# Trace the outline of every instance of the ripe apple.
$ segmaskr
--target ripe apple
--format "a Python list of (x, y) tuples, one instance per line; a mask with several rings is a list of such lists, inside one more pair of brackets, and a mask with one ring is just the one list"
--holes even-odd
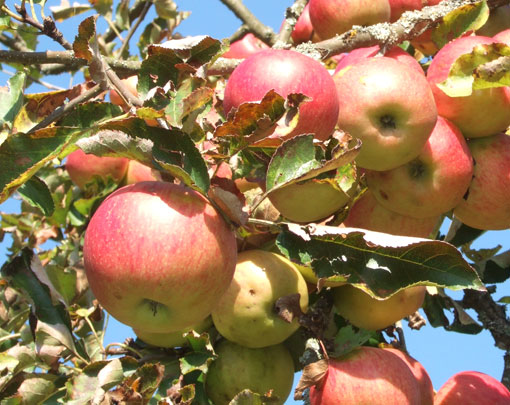
[(229, 50), (221, 56), (225, 58), (239, 59), (243, 59), (262, 50), (270, 48), (264, 42), (251, 33), (247, 33), (240, 39), (231, 43)]
[(468, 144), (475, 162), (473, 179), (468, 190), (467, 198), (462, 200), (454, 210), (454, 215), (462, 222), (471, 227), (484, 230), (501, 230), (510, 228), (510, 136), (503, 133), (492, 136), (468, 140)]
[(112, 178), (118, 184), (124, 177), (128, 167), (129, 159), (125, 158), (111, 157), (101, 157), (90, 154), (86, 154), (80, 148), (67, 156), (65, 166), (73, 183), (83, 190), (86, 188), (86, 184), (91, 182), (96, 175), (106, 181), (108, 177)]
[(418, 156), (436, 124), (437, 112), (432, 93), (425, 77), (401, 62), (387, 57), (368, 58), (336, 73), (333, 77), (335, 82), (339, 100), (338, 127), (354, 137), (361, 139), (363, 144), (356, 160), (358, 166), (366, 169), (377, 170), (389, 170), (407, 163)]
[[(137, 86), (138, 82), (138, 76), (134, 75), (123, 79), (121, 79), (126, 88), (130, 91), (133, 95), (138, 96)], [(110, 92), (110, 100), (113, 104), (124, 107), (125, 106), (125, 102), (116, 90), (112, 89)]]
[(230, 341), (252, 348), (263, 347), (281, 343), (298, 329), (299, 325), (296, 317), (290, 323), (283, 320), (274, 309), (274, 305), (279, 298), (299, 293), (299, 308), (306, 313), (308, 305), (308, 296), (307, 285), (301, 274), (291, 262), (282, 256), (271, 252), (260, 250), (247, 250), (239, 254), (233, 281), (212, 312), (212, 316), (214, 324), (219, 333)]
[(309, 2), (303, 10), (291, 34), (293, 40), (295, 45), (315, 39), (317, 43), (318, 38), (314, 34), (314, 30), (311, 21), (309, 11)]
[[(351, 51), (340, 59), (335, 70), (335, 74), (348, 66), (353, 65), (367, 58), (377, 56), (380, 50), (380, 45), (374, 45), (374, 46), (363, 48), (359, 48)], [(424, 76), (424, 72), (419, 62), (408, 53), (398, 46), (394, 46), (387, 51), (383, 56), (394, 59), (409, 66), (411, 68)]]
[(492, 37), (496, 36), (499, 33), (510, 28), (510, 5), (506, 5), (497, 8), (490, 11), (490, 15), (488, 20), (480, 29), (476, 31), (477, 35)]
[(406, 216), (418, 218), (426, 218), (441, 215), (451, 210), (459, 204), (466, 193), (473, 177), (473, 159), (465, 139), (460, 131), (453, 123), (439, 116), (436, 125), (419, 156), (404, 165), (388, 171), (365, 171), (368, 187), (381, 205), (390, 210)]
[(272, 89), (283, 97), (293, 93), (301, 93), (312, 99), (300, 105), (299, 112), (299, 121), (292, 131), (284, 136), (285, 139), (301, 134), (313, 133), (318, 140), (326, 140), (334, 130), (338, 114), (338, 101), (334, 83), (328, 71), (322, 64), (307, 56), (291, 50), (269, 49), (257, 53), (245, 59), (232, 73), (226, 84), (223, 104), (226, 115), (230, 112), (232, 108), (238, 108), (242, 103), (259, 101)]
[[(412, 45), (421, 52), (425, 55), (431, 55), (435, 54), (438, 50), (438, 48), (432, 40), (432, 33), (433, 29), (429, 29), (417, 37), (411, 40)], [(444, 0), (422, 0), (422, 7), (429, 6), (434, 6), (438, 4)]]
[(507, 45), (510, 45), (510, 28), (505, 30), (504, 30), (493, 36), (493, 38), (495, 41), (503, 43)]
[(158, 172), (147, 166), (135, 160), (130, 160), (128, 166), (125, 179), (125, 184), (131, 184), (143, 181), (161, 181), (161, 176)]
[(434, 405), (434, 389), (429, 375), (423, 365), (415, 359), (403, 351), (395, 348), (391, 347), (384, 346), (384, 350), (387, 350), (396, 355), (407, 364), (411, 371), (414, 375), (418, 382), (420, 387), (421, 399), (421, 405)]
[(510, 392), (503, 384), (494, 378), (484, 373), (473, 371), (463, 371), (451, 376), (439, 390), (436, 395), (434, 405), (478, 405), (482, 404), (499, 405), (508, 405), (510, 402)]
[(394, 22), (398, 20), (405, 11), (421, 10), (423, 5), (423, 0), (389, 0), (391, 11), (390, 22)]
[(310, 17), (314, 30), (322, 40), (334, 37), (335, 35), (344, 33), (356, 25), (366, 26), (389, 21), (391, 12), (390, 5), (388, 0), (310, 0), (309, 5), (309, 9)]
[(104, 200), (92, 217), (85, 234), (83, 251), (85, 270), (92, 291), (102, 306), (119, 321), (139, 330), (162, 333), (178, 331), (197, 324), (207, 317), (220, 298), (228, 288), (233, 276), (237, 255), (235, 235), (215, 209), (198, 193), (184, 186), (162, 182), (141, 182), (120, 188)]
[(273, 389), (273, 396), (280, 398), (274, 404), (284, 404), (291, 391), (294, 377), (294, 366), (292, 358), (287, 348), (282, 344), (274, 345), (262, 348), (248, 348), (223, 339), (216, 345), (215, 350), (218, 357), (210, 366), (206, 376), (206, 393), (215, 405), (227, 405), (241, 391), (248, 389), (255, 393), (263, 395)]
[(310, 388), (310, 405), (358, 405), (362, 404), (379, 405), (411, 405), (420, 404), (420, 397), (419, 384), (408, 366), (397, 356), (384, 349), (362, 346), (336, 359), (330, 359), (326, 376), (319, 384)]
[(451, 67), (457, 58), (464, 54), (471, 52), (476, 45), (493, 43), (498, 41), (488, 37), (478, 36), (465, 36), (452, 41), (442, 48), (433, 59), (428, 69), (427, 76), (433, 92), (439, 114), (450, 120), (460, 129), (464, 136), (468, 138), (489, 136), (505, 130), (510, 124), (510, 89), (506, 87), (474, 90), (471, 95), (463, 97), (450, 97), (437, 87), (437, 84), (447, 79)]
[(336, 312), (357, 327), (372, 330), (380, 330), (392, 325), (403, 318), (416, 312), (422, 305), (425, 297), (426, 287), (420, 286), (408, 287), (385, 299), (378, 299), (371, 297), (367, 292), (348, 284), (343, 286), (332, 288), (333, 299)]
[(401, 215), (387, 209), (381, 205), (368, 189), (353, 205), (343, 223), (345, 227), (359, 228), (396, 235), (407, 236), (428, 238), (438, 225), (440, 217), (436, 216), (427, 218), (413, 218)]
[(320, 220), (331, 215), (346, 205), (351, 199), (357, 188), (357, 182), (351, 185), (347, 192), (343, 190), (336, 184), (334, 179), (322, 179), (315, 178), (288, 185), (280, 188), (270, 193), (268, 197), (276, 209), (286, 218), (294, 222), (303, 223), (308, 223)]
[(213, 327), (212, 318), (209, 316), (203, 320), (203, 321), (196, 325), (179, 331), (162, 333), (149, 332), (139, 329), (133, 329), (137, 337), (146, 343), (150, 345), (165, 348), (182, 347), (188, 345), (188, 341), (183, 335), (193, 330), (198, 333), (202, 333)]

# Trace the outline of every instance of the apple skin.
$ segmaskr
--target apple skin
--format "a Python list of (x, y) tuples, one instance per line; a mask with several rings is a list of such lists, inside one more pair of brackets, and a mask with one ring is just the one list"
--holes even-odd
[(417, 380), (419, 384), (420, 388), (421, 398), (421, 405), (434, 405), (434, 390), (432, 382), (429, 375), (423, 365), (415, 359), (403, 351), (392, 347), (388, 347), (384, 346), (383, 349), (389, 351), (397, 356), (406, 363)]
[(117, 157), (101, 157), (91, 154), (87, 154), (80, 149), (78, 149), (67, 156), (65, 166), (73, 183), (83, 190), (86, 188), (86, 184), (92, 181), (94, 176), (98, 176), (106, 180), (109, 176), (118, 184), (124, 177), (128, 167), (129, 159)]
[(327, 140), (334, 130), (338, 114), (338, 100), (334, 82), (326, 68), (322, 64), (307, 56), (291, 50), (269, 49), (257, 53), (245, 59), (232, 73), (226, 84), (224, 99), (224, 110), (227, 115), (232, 108), (237, 108), (244, 102), (258, 102), (272, 89), (283, 97), (287, 97), (290, 93), (303, 93), (312, 100), (301, 104), (299, 111), (300, 117), (296, 128), (282, 138), (289, 139), (296, 135), (314, 133), (316, 139)]
[[(353, 65), (367, 58), (376, 56), (380, 50), (380, 45), (375, 45), (370, 47), (354, 49), (339, 60), (334, 74), (348, 66)], [(385, 53), (383, 56), (394, 59), (409, 66), (411, 68), (415, 70), (423, 76), (424, 72), (419, 62), (408, 53), (398, 46), (394, 46)]]
[(295, 45), (305, 42), (309, 41), (314, 39), (314, 30), (311, 21), (309, 11), (309, 2), (304, 8), (291, 34), (293, 40)]
[(273, 389), (273, 395), (278, 396), (279, 400), (275, 404), (283, 405), (291, 392), (294, 376), (294, 365), (293, 360), (287, 348), (282, 344), (275, 345), (262, 348), (248, 348), (223, 339), (215, 347), (215, 351), (218, 357), (209, 367), (206, 377), (206, 393), (215, 405), (227, 405), (237, 394), (245, 389), (249, 389), (254, 392), (262, 395)]
[(366, 26), (389, 21), (391, 12), (390, 5), (388, 0), (310, 0), (309, 5), (309, 9), (310, 17), (314, 30), (322, 41), (333, 37), (338, 34), (342, 34), (352, 28), (353, 25), (359, 25)]
[[(356, 160), (357, 165), (362, 168), (374, 170), (389, 170), (407, 163), (419, 155), (437, 121), (437, 112), (432, 93), (425, 77), (401, 62), (387, 57), (368, 58), (336, 73), (333, 77), (336, 85), (339, 101), (338, 127), (363, 142)], [(408, 102), (412, 99), (413, 103)]]
[(252, 348), (264, 347), (281, 343), (300, 327), (296, 318), (290, 323), (283, 321), (273, 309), (275, 303), (279, 298), (293, 294), (300, 294), (299, 304), (302, 312), (306, 312), (308, 307), (308, 294), (307, 285), (303, 277), (293, 264), (282, 256), (271, 252), (260, 250), (249, 250), (239, 253), (233, 281), (212, 312), (212, 316), (215, 327), (222, 336), (235, 343)]
[(120, 188), (104, 200), (92, 217), (85, 234), (83, 254), (86, 273), (92, 291), (100, 303), (113, 317), (131, 327), (149, 332), (163, 333), (177, 331), (197, 324), (207, 317), (220, 298), (228, 288), (233, 276), (237, 255), (237, 249), (235, 235), (222, 218), (208, 202), (196, 192), (184, 186), (162, 182), (141, 182)]
[(137, 337), (147, 344), (158, 347), (167, 348), (182, 347), (188, 345), (188, 340), (182, 335), (193, 330), (199, 334), (204, 332), (211, 328), (213, 324), (211, 316), (209, 316), (198, 324), (192, 327), (185, 328), (181, 331), (162, 333), (146, 332), (143, 330), (137, 329), (133, 329)]
[(327, 373), (320, 386), (311, 386), (309, 396), (311, 405), (359, 405), (363, 404), (378, 405), (413, 405), (420, 404), (420, 395), (418, 382), (409, 368), (399, 357), (384, 349), (362, 346), (337, 359), (330, 359)]
[(264, 42), (251, 33), (248, 33), (240, 39), (231, 43), (229, 50), (221, 56), (225, 58), (240, 59), (244, 59), (251, 55), (261, 51), (270, 47), (264, 43)]
[(423, 5), (423, 0), (389, 0), (391, 11), (390, 22), (394, 22), (398, 20), (405, 11), (421, 10)]
[(401, 215), (387, 209), (380, 204), (371, 192), (368, 189), (353, 205), (349, 211), (348, 215), (344, 221), (343, 226), (351, 228), (359, 228), (396, 235), (418, 237), (428, 238), (438, 225), (441, 216), (437, 216), (426, 218), (414, 218)]
[(478, 405), (482, 404), (499, 405), (508, 405), (510, 402), (510, 393), (506, 387), (500, 382), (494, 378), (484, 373), (473, 371), (464, 371), (456, 374), (449, 378), (443, 386), (439, 390), (436, 395), (434, 405)]
[(422, 305), (425, 297), (426, 287), (422, 286), (407, 287), (388, 298), (383, 300), (373, 298), (365, 292), (351, 285), (345, 285), (332, 289), (334, 304), (337, 313), (354, 325), (360, 328), (371, 330), (380, 330), (392, 325), (403, 318), (416, 312)]
[(161, 176), (158, 172), (153, 170), (149, 167), (135, 160), (130, 160), (128, 166), (125, 179), (125, 184), (131, 184), (143, 181), (161, 181)]
[(468, 140), (468, 144), (475, 162), (473, 179), (468, 190), (467, 198), (462, 200), (454, 210), (455, 217), (465, 224), (471, 227), (484, 230), (501, 230), (510, 228), (510, 136), (504, 133), (500, 133), (492, 136)]
[[(496, 42), (500, 42), (510, 46), (510, 29), (506, 29), (493, 36), (493, 38)], [(510, 6), (508, 6), (509, 7), (510, 9)]]
[(463, 54), (471, 52), (476, 45), (493, 43), (498, 41), (488, 37), (478, 36), (465, 36), (452, 41), (443, 47), (433, 59), (428, 69), (427, 76), (433, 92), (439, 114), (450, 120), (460, 129), (464, 136), (468, 138), (489, 136), (505, 130), (510, 124), (510, 89), (505, 87), (474, 90), (470, 96), (462, 97), (450, 97), (438, 88), (436, 84), (446, 80), (450, 69), (457, 58)]
[[(138, 96), (137, 86), (138, 82), (138, 77), (135, 75), (127, 77), (121, 80), (126, 87), (133, 95)], [(112, 89), (110, 92), (110, 100), (113, 104), (124, 107), (125, 103), (121, 96), (120, 96), (116, 90)]]
[(465, 139), (460, 131), (454, 124), (439, 116), (436, 125), (432, 133), (419, 156), (404, 165), (388, 171), (373, 171), (367, 170), (365, 173), (368, 187), (381, 205), (388, 209), (405, 216), (420, 218), (426, 218), (441, 215), (451, 210), (459, 204), (466, 193), (473, 177), (473, 159)]

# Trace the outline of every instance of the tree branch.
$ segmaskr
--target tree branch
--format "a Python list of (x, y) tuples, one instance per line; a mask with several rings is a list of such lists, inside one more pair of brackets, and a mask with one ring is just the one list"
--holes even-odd
[(273, 30), (269, 27), (264, 24), (242, 3), (242, 0), (221, 0), (221, 2), (229, 8), (249, 29), (254, 35), (258, 37), (265, 42), (273, 45), (275, 42), (275, 34)]
[(294, 4), (286, 10), (286, 17), (282, 26), (279, 33), (277, 34), (274, 47), (277, 48), (282, 48), (290, 42), (291, 35), (294, 28), (305, 7), (309, 0), (296, 0)]
[(134, 34), (136, 30), (144, 19), (152, 4), (152, 2), (146, 2), (135, 24), (132, 25), (126, 37), (123, 41), (122, 45), (119, 51), (119, 55), (122, 57), (124, 53), (128, 48), (129, 46), (129, 42)]

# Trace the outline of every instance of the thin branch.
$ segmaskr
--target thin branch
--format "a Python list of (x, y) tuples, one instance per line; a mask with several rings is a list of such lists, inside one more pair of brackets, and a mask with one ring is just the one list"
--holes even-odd
[(250, 32), (248, 25), (243, 24), (228, 38), (230, 43), (234, 42), (234, 41), (242, 39), (246, 34)]
[(291, 35), (294, 28), (297, 22), (309, 0), (296, 0), (294, 4), (286, 10), (286, 17), (282, 26), (279, 33), (277, 34), (275, 42), (275, 48), (281, 48), (290, 43)]
[(129, 46), (129, 42), (137, 29), (140, 25), (144, 19), (150, 8), (152, 4), (152, 2), (146, 2), (135, 24), (132, 25), (126, 37), (123, 41), (122, 45), (119, 51), (119, 55), (122, 57), (124, 53), (124, 52)]
[(275, 43), (275, 34), (273, 30), (269, 27), (264, 24), (242, 3), (242, 0), (221, 0), (221, 2), (231, 10), (249, 29), (254, 35), (258, 37), (265, 42), (271, 44), (271, 45)]
[(18, 51), (31, 52), (31, 50), (25, 45), (24, 41), (20, 41), (20, 38), (12, 38), (8, 36), (3, 33), (0, 33), (0, 42), (9, 48)]
[[(129, 15), (129, 21), (134, 21), (140, 14), (143, 10), (145, 6), (146, 1), (136, 1), (132, 8), (130, 8)], [(118, 23), (114, 21), (115, 30), (111, 28), (107, 30), (105, 34), (102, 37), (102, 38), (106, 44), (114, 40), (122, 29)]]

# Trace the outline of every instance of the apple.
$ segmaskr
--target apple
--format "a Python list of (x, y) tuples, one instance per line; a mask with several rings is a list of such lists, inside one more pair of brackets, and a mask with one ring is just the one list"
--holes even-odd
[(419, 384), (408, 366), (397, 356), (389, 351), (378, 348), (362, 346), (336, 359), (330, 358), (327, 373), (323, 380), (310, 388), (309, 396), (311, 405), (358, 405), (362, 404), (379, 405), (413, 405), (420, 404), (420, 397)]
[(506, 5), (491, 10), (490, 15), (488, 20), (480, 29), (476, 31), (477, 35), (492, 37), (496, 36), (499, 33), (510, 28), (510, 5)]
[(86, 274), (92, 291), (99, 302), (113, 317), (131, 327), (150, 333), (162, 333), (179, 331), (197, 324), (206, 318), (228, 288), (232, 279), (237, 256), (236, 237), (219, 213), (200, 194), (185, 186), (163, 182), (139, 182), (119, 189), (106, 198), (91, 218), (85, 234), (83, 252)]
[(125, 184), (131, 184), (143, 181), (161, 181), (161, 176), (158, 172), (147, 166), (135, 160), (130, 160), (128, 166), (125, 179)]
[(349, 189), (345, 191), (340, 188), (335, 179), (324, 179), (315, 178), (281, 187), (268, 195), (269, 199), (275, 208), (286, 218), (294, 222), (303, 223), (309, 223), (323, 219), (331, 215), (346, 205), (351, 199), (357, 188), (357, 182), (350, 185)]
[(240, 59), (244, 59), (251, 55), (261, 51), (270, 47), (264, 43), (264, 42), (251, 33), (247, 33), (240, 39), (231, 43), (229, 50), (221, 56), (225, 58)]
[(234, 277), (226, 293), (222, 296), (212, 312), (212, 316), (215, 327), (221, 335), (231, 341), (247, 347), (255, 348), (268, 346), (281, 343), (299, 328), (299, 324), (296, 317), (289, 323), (282, 319), (273, 308), (279, 298), (299, 294), (299, 308), (303, 313), (307, 311), (308, 303), (308, 296), (307, 285), (301, 274), (291, 262), (282, 256), (275, 253), (256, 249), (244, 251), (239, 254)]
[(298, 19), (296, 24), (291, 34), (292, 39), (296, 45), (301, 43), (315, 40), (316, 43), (318, 39), (314, 34), (314, 30), (311, 21), (309, 11), (309, 3), (304, 7), (303, 11)]
[(449, 378), (446, 382), (439, 390), (436, 395), (434, 405), (478, 405), (482, 404), (499, 405), (508, 405), (510, 402), (510, 392), (503, 384), (494, 378), (486, 374), (475, 371), (462, 371)]
[(351, 228), (359, 228), (396, 235), (428, 238), (436, 228), (441, 217), (437, 216), (426, 218), (414, 218), (401, 215), (387, 209), (380, 204), (371, 192), (368, 189), (360, 198), (355, 201), (342, 225)]
[(450, 42), (439, 51), (432, 61), (428, 69), (427, 76), (433, 92), (439, 114), (450, 120), (460, 129), (464, 136), (468, 138), (489, 136), (505, 130), (510, 124), (510, 89), (506, 87), (473, 90), (471, 96), (459, 97), (450, 97), (437, 87), (437, 84), (447, 79), (450, 69), (457, 58), (464, 54), (471, 52), (475, 46), (497, 42), (492, 38), (480, 36), (465, 36)]
[[(335, 70), (335, 74), (339, 71), (349, 66), (357, 63), (370, 57), (376, 57), (380, 51), (380, 45), (375, 45), (370, 47), (354, 49), (339, 60)], [(394, 46), (385, 52), (384, 56), (398, 61), (407, 65), (424, 76), (424, 72), (419, 62), (415, 58), (398, 46)]]
[[(411, 44), (417, 49), (425, 55), (433, 55), (438, 51), (438, 47), (436, 45), (432, 40), (432, 33), (433, 29), (428, 29), (417, 37), (411, 40)], [(438, 4), (444, 0), (422, 0), (423, 7), (428, 6), (434, 6)]]
[(394, 22), (398, 20), (404, 12), (409, 11), (417, 10), (421, 10), (423, 5), (423, 0), (389, 0), (391, 11), (390, 22)]
[[(138, 82), (138, 78), (136, 74), (128, 77), (121, 80), (125, 86), (133, 95), (138, 96), (137, 86)], [(127, 106), (126, 105), (123, 99), (116, 90), (112, 89), (110, 92), (110, 101), (114, 104), (123, 107)]]
[(455, 217), (465, 224), (471, 227), (484, 230), (501, 230), (510, 228), (510, 136), (504, 133), (500, 133), (492, 136), (468, 140), (468, 144), (475, 162), (473, 179), (468, 189), (467, 198), (463, 199), (454, 210)]
[(403, 351), (393, 347), (389, 346), (384, 346), (383, 349), (389, 351), (397, 356), (406, 363), (417, 380), (419, 384), (420, 388), (421, 398), (421, 405), (434, 405), (434, 390), (432, 382), (429, 375), (423, 365), (415, 359), (408, 354)]
[(226, 114), (246, 102), (258, 102), (272, 89), (283, 97), (293, 93), (301, 93), (309, 97), (310, 101), (301, 104), (299, 111), (299, 121), (294, 129), (282, 138), (287, 139), (297, 135), (313, 133), (318, 140), (327, 140), (334, 130), (338, 114), (338, 101), (334, 83), (328, 71), (322, 64), (307, 56), (291, 50), (275, 49), (268, 49), (252, 55), (244, 60), (232, 73), (226, 84), (223, 106)]
[(218, 357), (209, 367), (206, 377), (205, 386), (208, 397), (216, 405), (227, 405), (241, 391), (248, 389), (255, 393), (263, 395), (272, 390), (272, 395), (279, 398), (270, 404), (284, 404), (291, 391), (294, 377), (294, 365), (293, 360), (287, 348), (282, 344), (274, 345), (262, 348), (248, 348), (226, 340), (222, 340), (214, 348)]
[(124, 177), (128, 167), (129, 159), (116, 157), (101, 157), (91, 154), (87, 154), (80, 149), (68, 154), (65, 165), (66, 169), (71, 179), (80, 189), (84, 190), (87, 184), (93, 181), (94, 176), (99, 176), (105, 181), (110, 177), (118, 184)]
[(435, 126), (437, 119), (437, 112), (430, 86), (424, 76), (401, 62), (388, 57), (366, 58), (338, 72), (333, 77), (335, 82), (339, 100), (338, 127), (356, 138), (362, 139), (362, 147), (356, 159), (357, 165), (362, 168), (374, 170), (389, 170), (409, 162), (418, 156)]
[(504, 30), (493, 36), (493, 38), (496, 42), (500, 42), (510, 46), (510, 28), (505, 30)]
[(392, 325), (396, 322), (407, 316), (414, 314), (422, 305), (425, 297), (426, 287), (422, 286), (409, 287), (401, 290), (390, 297), (385, 299), (378, 299), (374, 298), (364, 291), (349, 284), (337, 287), (332, 289), (334, 304), (337, 313), (354, 325), (360, 328), (371, 330), (380, 330)]
[(465, 139), (460, 131), (453, 123), (439, 116), (436, 125), (432, 133), (419, 156), (404, 165), (388, 171), (373, 171), (367, 170), (365, 174), (368, 187), (381, 205), (388, 209), (405, 216), (420, 218), (426, 218), (440, 215), (448, 212), (458, 205), (467, 191), (473, 176), (473, 159)]
[(183, 336), (189, 332), (194, 331), (198, 333), (202, 333), (213, 327), (212, 318), (209, 316), (195, 326), (189, 327), (179, 331), (162, 333), (149, 332), (139, 329), (133, 329), (133, 330), (138, 338), (147, 344), (158, 347), (167, 348), (182, 347), (188, 345), (188, 340)]
[(310, 0), (309, 5), (309, 9), (310, 17), (314, 30), (321, 40), (329, 39), (338, 34), (342, 34), (350, 29), (355, 25), (366, 26), (389, 21), (391, 12), (390, 5), (388, 0)]

